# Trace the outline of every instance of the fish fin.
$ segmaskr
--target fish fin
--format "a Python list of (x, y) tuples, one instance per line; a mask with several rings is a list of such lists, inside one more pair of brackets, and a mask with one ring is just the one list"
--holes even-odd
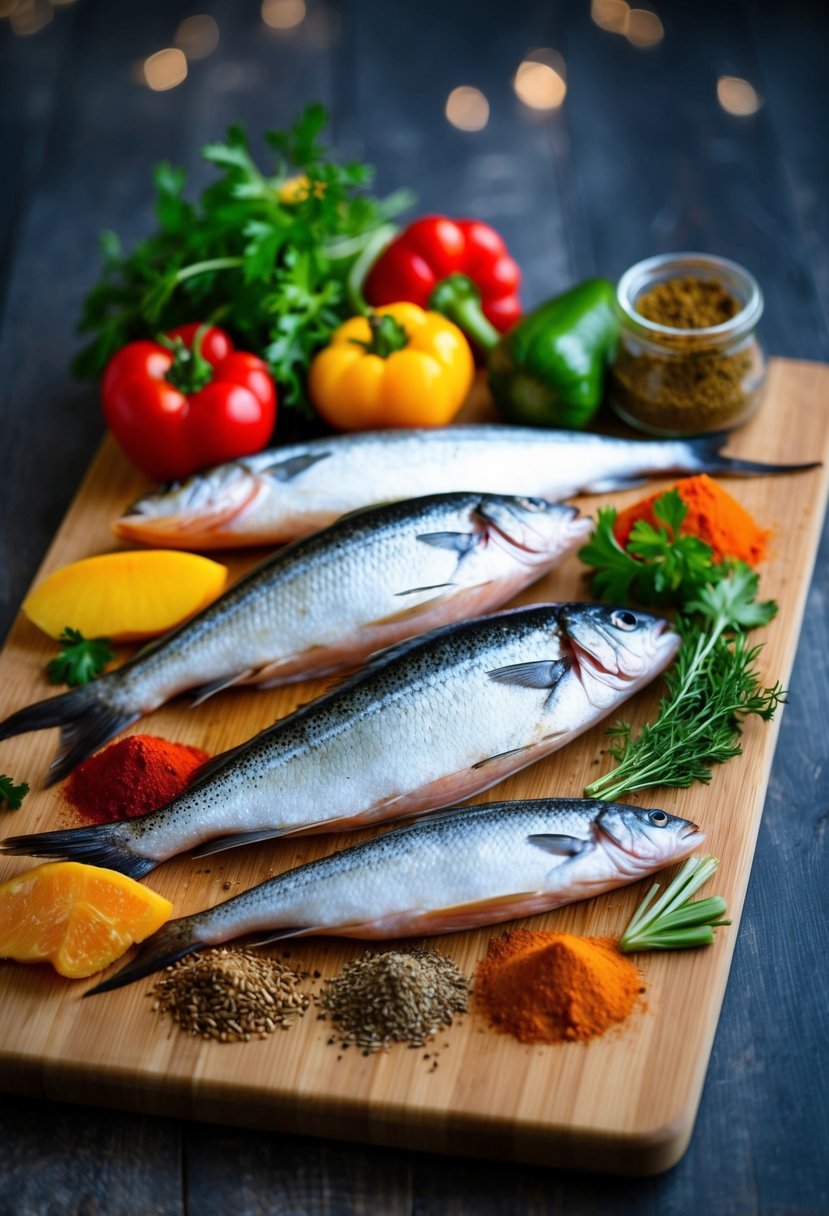
[(572, 664), (568, 658), (554, 660), (540, 660), (509, 665), (491, 670), (487, 673), (489, 678), (499, 683), (517, 685), (523, 687), (537, 689), (553, 689), (570, 668)]
[(526, 838), (529, 843), (555, 856), (570, 857), (577, 855), (589, 847), (590, 841), (563, 834), (545, 834), (531, 834)]
[(441, 531), (432, 533), (416, 535), (416, 539), (427, 545), (455, 552), (462, 556), (466, 554), (480, 542), (482, 534), (447, 531)]
[[(729, 432), (721, 431), (697, 437), (686, 442), (696, 460), (695, 471), (713, 473), (718, 472), (742, 476), (765, 475), (775, 475), (808, 470), (822, 466), (820, 461), (789, 465), (781, 464), (772, 464), (729, 457), (722, 454), (721, 449), (729, 437)], [(687, 464), (675, 469), (665, 469), (666, 473), (687, 471)]]
[(543, 890), (530, 892), (512, 893), (435, 909), (413, 915), (406, 923), (406, 934), (413, 936), (421, 934), (426, 935), (458, 931), (532, 913), (541, 909), (532, 905), (540, 904), (549, 906), (550, 898)]
[(0, 724), (0, 739), (59, 725), (61, 730), (59, 747), (48, 773), (46, 785), (51, 785), (65, 777), (77, 763), (86, 758), (126, 727), (141, 717), (140, 712), (124, 711), (111, 706), (100, 698), (100, 686), (94, 681), (89, 684), (34, 704), (17, 711)]
[(112, 823), (9, 837), (0, 844), (0, 853), (71, 860), (118, 871), (135, 879), (142, 878), (159, 864), (156, 860), (137, 855), (130, 850), (129, 840), (124, 838), (124, 823)]
[(266, 947), (274, 943), (290, 939), (316, 935), (326, 935), (331, 933), (331, 928), (324, 926), (310, 926), (297, 928), (288, 928), (271, 933), (264, 937), (245, 942), (245, 948), (255, 949)]
[[(456, 585), (451, 582), (445, 582), (440, 584), (426, 585), (412, 588), (402, 591), (394, 593), (396, 598), (408, 595), (416, 594), (428, 591), (434, 591), (446, 589)], [(422, 605), (419, 605), (417, 610), (419, 611)], [(387, 620), (392, 618), (383, 618)]]
[(133, 959), (111, 977), (85, 992), (84, 997), (96, 995), (119, 988), (161, 970), (187, 955), (205, 948), (206, 944), (195, 937), (192, 925), (194, 917), (185, 917), (169, 921), (142, 943)]
[(640, 487), (647, 483), (648, 478), (638, 475), (621, 475), (601, 478), (591, 482), (584, 487), (584, 492), (594, 494), (607, 493), (632, 489)]
[(189, 790), (213, 777), (215, 773), (237, 754), (241, 752), (247, 747), (249, 739), (242, 743), (217, 754), (200, 764), (191, 774), (186, 787)]
[(217, 837), (200, 845), (191, 852), (191, 856), (198, 858), (242, 846), (280, 837), (286, 833), (276, 829), (264, 829), (256, 831), (236, 833)]
[(292, 480), (319, 462), (331, 456), (331, 452), (326, 450), (321, 452), (299, 454), (266, 466), (258, 471), (280, 482), (286, 482)]
[(195, 708), (217, 693), (244, 681), (250, 678), (254, 673), (254, 669), (251, 668), (229, 676), (223, 676), (194, 689), (195, 696), (190, 704), (190, 708)]
[(535, 744), (507, 750), (501, 753), (495, 754), (473, 764), (471, 769), (476, 770), (484, 768), (489, 765), (498, 763), (510, 756), (517, 756), (524, 752), (534, 750)]

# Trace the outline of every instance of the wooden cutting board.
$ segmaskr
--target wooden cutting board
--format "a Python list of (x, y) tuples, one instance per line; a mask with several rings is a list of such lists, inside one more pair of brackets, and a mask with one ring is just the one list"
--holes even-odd
[[(66, 982), (47, 967), (0, 962), (0, 1087), (10, 1092), (147, 1112), (445, 1152), (635, 1174), (657, 1173), (678, 1161), (689, 1141), (732, 957), (779, 724), (747, 723), (743, 756), (716, 770), (710, 786), (638, 796), (641, 805), (658, 806), (698, 822), (707, 832), (706, 849), (722, 859), (713, 890), (726, 896), (734, 925), (720, 930), (711, 949), (637, 957), (647, 988), (645, 1006), (621, 1028), (590, 1042), (531, 1048), (494, 1031), (475, 1008), (421, 1051), (400, 1046), (370, 1057), (328, 1045), (330, 1029), (311, 1009), (299, 1024), (264, 1041), (226, 1045), (189, 1038), (151, 1011), (150, 980), (84, 1002), (80, 996), (94, 981)], [(779, 617), (760, 635), (765, 682), (789, 678), (826, 502), (827, 467), (804, 474), (728, 482), (728, 488), (774, 533), (773, 554), (763, 569), (762, 592), (780, 602)], [(771, 365), (765, 408), (727, 445), (732, 455), (785, 463), (829, 458), (829, 367), (778, 360)], [(251, 847), (205, 859), (172, 861), (150, 875), (147, 884), (173, 900), (178, 916), (217, 902), (277, 872), (342, 846), (333, 836)], [(309, 684), (272, 692), (230, 691), (193, 710), (183, 700), (156, 713), (133, 728), (219, 751), (247, 738), (324, 688)], [(113, 549), (109, 521), (145, 487), (110, 443), (105, 444), (78, 493), (37, 577), (80, 557)], [(2, 835), (72, 824), (60, 788), (39, 789), (56, 745), (56, 732), (48, 731), (0, 742), (0, 770), (34, 786), (21, 811), (3, 816)], [(565, 750), (504, 782), (481, 799), (576, 795), (607, 765), (602, 726)], [(0, 717), (52, 692), (41, 673), (55, 646), (21, 617), (0, 656)], [(619, 935), (646, 887), (642, 883), (520, 924), (600, 935)], [(328, 978), (366, 948), (360, 943), (321, 938), (292, 945), (293, 964)], [(574, 558), (515, 602), (586, 598), (583, 569)], [(437, 942), (469, 976), (499, 927), (446, 937)], [(624, 709), (633, 722), (653, 712), (656, 692), (648, 690)], [(29, 867), (29, 859), (3, 858), (0, 881)], [(639, 491), (612, 496), (620, 507), (642, 496)], [(251, 562), (250, 556), (229, 558), (235, 573)], [(584, 510), (606, 499), (581, 499)]]

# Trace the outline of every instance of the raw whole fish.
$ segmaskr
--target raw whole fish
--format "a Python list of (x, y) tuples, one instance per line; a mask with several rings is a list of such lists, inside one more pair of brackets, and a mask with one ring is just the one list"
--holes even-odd
[(782, 466), (732, 459), (719, 454), (726, 437), (721, 434), (677, 440), (629, 440), (581, 432), (488, 425), (468, 425), (426, 430), (392, 430), (326, 438), (274, 449), (215, 467), (141, 498), (114, 525), (115, 533), (125, 539), (170, 547), (205, 549), (281, 543), (316, 530), (346, 512), (377, 502), (451, 491), (466, 491), (540, 496), (560, 501), (582, 491), (600, 493), (635, 485), (644, 479), (678, 473), (773, 474), (815, 467), (811, 464)]
[(544, 799), (499, 803), (455, 809), (423, 819), (276, 876), (208, 910), (170, 922), (144, 942), (135, 960), (93, 991), (100, 992), (119, 987), (158, 970), (189, 953), (255, 933), (259, 943), (318, 934), (376, 939), (441, 934), (544, 912), (630, 883), (690, 854), (705, 839), (695, 824), (662, 811), (584, 799)]
[(272, 555), (195, 617), (139, 653), (132, 661), (86, 686), (24, 708), (0, 724), (0, 740), (29, 731), (61, 725), (61, 745), (50, 770), (50, 781), (60, 780), (78, 763), (124, 728), (186, 690), (197, 690), (197, 702), (236, 683), (273, 686), (355, 667), (375, 651), (442, 624), (495, 610), (543, 574), (585, 538), (592, 524), (573, 507), (533, 499), (463, 493), (427, 497), (362, 510)]
[(561, 747), (610, 713), (669, 664), (678, 649), (678, 636), (665, 620), (628, 609), (584, 604), (552, 604), (521, 608), (442, 628), (389, 649), (341, 687), (308, 704), (240, 746), (209, 761), (189, 787), (159, 811), (122, 822), (10, 838), (1, 846), (4, 851), (79, 860), (141, 877), (165, 859), (201, 845), (208, 852), (297, 832), (346, 830), (438, 809), (474, 795)]

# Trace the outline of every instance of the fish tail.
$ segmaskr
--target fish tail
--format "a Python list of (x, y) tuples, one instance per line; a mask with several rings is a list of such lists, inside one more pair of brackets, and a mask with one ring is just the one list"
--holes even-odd
[(714, 473), (724, 473), (738, 476), (775, 475), (809, 470), (820, 466), (820, 461), (797, 464), (772, 464), (735, 458), (723, 455), (721, 450), (728, 438), (728, 432), (720, 431), (688, 440), (687, 443), (693, 454), (695, 466), (699, 472)]
[(142, 943), (133, 959), (112, 976), (85, 993), (86, 997), (117, 989), (161, 970), (187, 955), (203, 949), (206, 944), (198, 939), (196, 928), (197, 917), (191, 915), (168, 922)]
[(134, 850), (128, 823), (121, 822), (8, 837), (0, 845), (0, 853), (71, 860), (117, 871), (135, 879), (141, 879), (158, 864), (157, 860), (139, 855)]
[(49, 770), (46, 784), (51, 785), (65, 777), (76, 765), (141, 716), (139, 712), (111, 704), (103, 696), (103, 682), (95, 681), (89, 684), (23, 708), (0, 723), (0, 740), (21, 734), (57, 726), (62, 727), (58, 750)]

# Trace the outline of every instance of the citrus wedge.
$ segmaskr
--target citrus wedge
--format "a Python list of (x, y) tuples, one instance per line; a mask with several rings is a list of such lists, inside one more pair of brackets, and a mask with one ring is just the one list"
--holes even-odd
[(51, 573), (29, 594), (21, 609), (31, 621), (51, 637), (58, 638), (67, 626), (78, 630), (87, 638), (104, 637), (116, 642), (143, 640), (168, 631), (217, 598), (224, 589), (228, 573), (226, 567), (210, 559), (186, 552), (167, 550), (141, 550), (117, 552), (83, 559)]
[(74, 862), (53, 862), (31, 869), (0, 885), (0, 958), (9, 958), (26, 963), (49, 961), (66, 978), (85, 978), (103, 969), (120, 957), (132, 944), (142, 941), (168, 920), (173, 909), (170, 901), (118, 872)]

